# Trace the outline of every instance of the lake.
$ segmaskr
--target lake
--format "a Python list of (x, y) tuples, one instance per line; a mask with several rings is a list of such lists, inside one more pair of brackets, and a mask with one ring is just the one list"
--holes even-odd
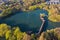
[[(0, 23), (5, 23), (12, 26), (11, 28), (14, 26), (19, 26), (22, 31), (33, 31), (35, 33), (36, 31), (37, 33), (42, 23), (42, 21), (40, 19), (40, 14), (43, 13), (46, 15), (48, 15), (48, 12), (46, 10), (42, 10), (38, 9), (33, 11), (23, 12), (15, 13), (14, 15), (6, 17), (7, 18), (1, 19), (0, 18)], [(60, 22), (55, 22), (57, 23), (53, 22), (52, 22), (48, 20), (48, 17), (45, 17), (46, 22), (45, 22), (43, 30), (45, 31), (45, 30), (54, 28), (59, 27), (60, 27)]]

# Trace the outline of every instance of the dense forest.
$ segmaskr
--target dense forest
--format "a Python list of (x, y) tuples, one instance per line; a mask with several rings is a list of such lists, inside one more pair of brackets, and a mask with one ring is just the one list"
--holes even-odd
[(25, 32), (22, 32), (18, 26), (16, 27), (10, 28), (12, 27), (6, 24), (2, 23), (1, 25), (0, 23), (0, 40), (60, 40), (60, 28), (57, 28), (49, 30), (46, 31), (41, 33), (42, 34), (36, 37), (36, 35), (34, 34), (29, 34)]
[(0, 24), (0, 40), (35, 40), (34, 36), (35, 38), (34, 34), (29, 35), (25, 32), (21, 32), (21, 31), (19, 27), (15, 27), (11, 29), (11, 26), (8, 25), (3, 23), (4, 24)]

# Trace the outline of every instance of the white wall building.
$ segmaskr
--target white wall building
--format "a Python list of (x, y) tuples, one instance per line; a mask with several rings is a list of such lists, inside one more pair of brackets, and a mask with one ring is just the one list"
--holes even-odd
[(60, 4), (60, 0), (51, 0), (49, 1), (45, 2), (48, 4)]
[(0, 6), (3, 2), (4, 4), (3, 0), (0, 0)]
[(0, 0), (1, 3), (2, 0)]
[(59, 2), (59, 0), (50, 0), (50, 2)]
[(23, 0), (0, 0), (0, 2), (5, 2), (12, 1), (19, 2)]

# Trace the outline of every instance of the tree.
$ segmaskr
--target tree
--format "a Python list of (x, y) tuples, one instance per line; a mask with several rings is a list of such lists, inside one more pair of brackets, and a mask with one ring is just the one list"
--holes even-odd
[(10, 26), (9, 26), (5, 24), (0, 24), (0, 36), (3, 37), (6, 32), (7, 31), (8, 31)]
[(37, 6), (35, 4), (34, 6), (30, 6), (29, 9), (29, 10), (33, 10), (37, 9)]
[(24, 32), (23, 35), (23, 39), (21, 40), (31, 40), (31, 36), (27, 34)]
[(39, 40), (60, 40), (60, 28), (54, 28), (56, 29), (47, 30), (46, 32), (42, 32), (41, 37), (40, 35)]

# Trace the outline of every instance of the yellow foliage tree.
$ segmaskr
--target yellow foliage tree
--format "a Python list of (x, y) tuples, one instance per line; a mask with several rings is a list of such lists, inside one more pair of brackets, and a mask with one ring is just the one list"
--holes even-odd
[(6, 39), (7, 40), (11, 40), (12, 34), (11, 35), (11, 30), (8, 30), (5, 35)]
[(30, 6), (29, 9), (29, 10), (33, 10), (37, 9), (37, 6), (35, 4), (34, 6)]
[(5, 24), (0, 24), (0, 36), (3, 36), (6, 32), (7, 31), (8, 31), (10, 26), (9, 26)]

